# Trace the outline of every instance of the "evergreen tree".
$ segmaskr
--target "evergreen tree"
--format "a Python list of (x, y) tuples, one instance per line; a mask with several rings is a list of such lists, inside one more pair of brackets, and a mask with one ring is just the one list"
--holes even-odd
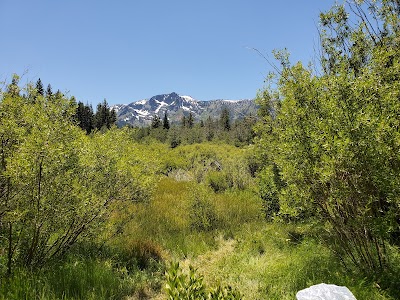
[(154, 128), (159, 128), (161, 125), (161, 121), (159, 116), (158, 115), (154, 115), (151, 125), (151, 128), (156, 129)]
[(240, 120), (236, 120), (231, 130), (231, 136), (233, 139), (236, 146), (246, 145), (250, 144), (255, 136), (253, 128), (256, 122), (256, 118), (254, 118), (254, 117), (250, 115)]
[(213, 121), (210, 116), (209, 116), (206, 121), (205, 126), (205, 136), (207, 141), (211, 141), (214, 137), (215, 133), (214, 132), (214, 126)]
[(171, 129), (170, 128), (170, 124), (168, 119), (167, 112), (165, 112), (163, 122), (163, 128), (167, 130)]
[(36, 91), (38, 95), (44, 96), (44, 89), (41, 79), (39, 78), (36, 83)]
[(46, 92), (46, 95), (48, 99), (52, 99), (53, 95), (51, 84), (48, 84)]
[(230, 119), (230, 115), (229, 111), (226, 107), (222, 110), (220, 118), (220, 122), (221, 126), (224, 131), (229, 131), (231, 128)]
[(74, 119), (79, 126), (83, 129), (85, 128), (82, 126), (84, 118), (84, 107), (85, 107), (83, 103), (79, 101), (77, 105), (76, 114), (75, 112)]
[(190, 111), (187, 121), (187, 127), (192, 128), (193, 128), (194, 123), (194, 119), (192, 114)]
[(114, 125), (116, 121), (116, 114), (115, 110), (110, 110), (109, 106), (105, 98), (102, 103), (98, 103), (97, 108), (94, 118), (95, 122), (95, 128), (99, 129), (99, 130), (103, 128), (104, 127), (110, 129), (112, 125)]
[(92, 107), (88, 105), (84, 105), (83, 103), (79, 101), (77, 107), (76, 113), (74, 117), (75, 121), (77, 122), (78, 126), (85, 130), (87, 134), (90, 134), (94, 127), (93, 121), (94, 117), (93, 111)]
[(115, 125), (117, 121), (117, 114), (114, 108), (112, 108), (110, 112), (107, 126), (109, 128), (111, 128), (111, 126)]
[(87, 104), (86, 103), (84, 112), (85, 118), (85, 130), (89, 133), (95, 128), (94, 119), (94, 114), (92, 105)]
[(181, 137), (179, 133), (178, 135), (177, 128), (178, 127), (174, 127), (168, 132), (170, 132), (169, 136), (169, 140), (170, 146), (171, 148), (175, 148), (181, 144)]
[(182, 127), (186, 127), (187, 125), (187, 120), (185, 115), (182, 116), (181, 125)]

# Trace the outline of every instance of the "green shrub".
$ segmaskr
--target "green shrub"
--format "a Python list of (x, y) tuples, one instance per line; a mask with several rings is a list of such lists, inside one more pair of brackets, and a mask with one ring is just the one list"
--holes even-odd
[(218, 226), (218, 220), (217, 215), (215, 211), (215, 207), (211, 201), (205, 196), (206, 191), (200, 190), (195, 191), (194, 198), (190, 210), (190, 226), (192, 230), (201, 231), (210, 231), (216, 229)]
[(218, 286), (210, 291), (207, 299), (224, 300), (230, 300), (241, 299), (241, 294), (236, 290), (235, 290), (230, 286), (224, 286), (218, 285)]
[(207, 174), (206, 179), (207, 185), (210, 186), (215, 193), (222, 192), (228, 189), (229, 185), (227, 180), (226, 175), (224, 172), (212, 171)]
[(166, 272), (166, 292), (169, 300), (178, 300), (182, 299), (195, 300), (230, 300), (241, 299), (240, 293), (229, 286), (218, 286), (212, 289), (208, 292), (203, 280), (203, 276), (196, 274), (196, 270), (191, 266), (189, 266), (189, 274), (184, 274), (180, 268), (178, 263), (172, 263)]
[(205, 299), (206, 294), (205, 287), (203, 281), (203, 277), (195, 275), (195, 271), (191, 266), (189, 271), (189, 275), (183, 274), (179, 267), (179, 263), (172, 263), (170, 267), (167, 270), (165, 275), (166, 277), (166, 290), (168, 297), (168, 299), (172, 300), (185, 299)]
[(258, 192), (260, 196), (263, 201), (263, 211), (267, 220), (270, 221), (277, 215), (280, 209), (279, 198), (279, 189), (274, 179), (275, 178), (273, 168), (269, 166), (264, 167), (258, 175), (258, 188), (259, 186)]
[(225, 171), (229, 187), (231, 188), (235, 188), (240, 190), (244, 190), (249, 187), (250, 187), (253, 181), (254, 181), (251, 176), (250, 171), (246, 165), (246, 163), (240, 159), (239, 161), (233, 161), (228, 164), (224, 171)]
[(145, 240), (134, 240), (128, 244), (122, 252), (120, 256), (120, 260), (127, 269), (129, 271), (134, 271), (138, 269), (143, 270), (148, 269), (155, 270), (159, 269), (160, 265), (163, 261), (163, 256), (161, 247), (155, 243), (151, 241)]

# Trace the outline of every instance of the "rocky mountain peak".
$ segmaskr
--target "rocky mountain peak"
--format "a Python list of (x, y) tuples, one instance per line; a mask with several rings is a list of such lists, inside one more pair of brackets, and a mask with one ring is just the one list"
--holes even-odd
[(199, 101), (189, 96), (182, 96), (174, 92), (167, 94), (162, 94), (154, 96), (149, 99), (139, 101), (124, 105), (117, 105), (113, 106), (117, 113), (117, 122), (119, 126), (127, 125), (138, 126), (145, 126), (150, 124), (155, 114), (161, 117), (167, 112), (171, 123), (180, 121), (184, 115), (192, 114), (196, 120), (205, 119), (209, 117), (218, 118), (221, 112), (224, 107), (228, 108), (231, 114), (231, 119), (241, 118), (247, 114), (255, 114), (257, 107), (253, 100), (223, 100)]

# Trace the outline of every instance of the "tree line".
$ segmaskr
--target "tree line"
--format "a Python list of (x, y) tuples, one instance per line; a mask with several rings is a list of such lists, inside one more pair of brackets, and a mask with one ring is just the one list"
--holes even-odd
[(232, 122), (229, 110), (224, 107), (219, 117), (214, 119), (209, 116), (206, 120), (195, 121), (194, 115), (190, 112), (186, 115), (182, 115), (180, 123), (171, 124), (166, 111), (163, 117), (156, 115), (154, 116), (150, 125), (135, 129), (134, 138), (139, 141), (144, 141), (150, 139), (154, 139), (168, 144), (172, 149), (180, 145), (207, 142), (223, 142), (239, 146), (250, 145), (255, 135), (253, 128), (258, 117), (250, 115), (238, 120)]
[[(76, 111), (74, 114), (73, 119), (79, 127), (85, 130), (89, 134), (94, 130), (110, 129), (117, 121), (117, 116), (115, 110), (110, 108), (106, 100), (98, 104), (96, 108), (96, 112), (94, 112), (92, 106), (84, 103), (80, 101), (76, 104), (76, 98), (72, 96), (70, 99), (73, 105), (76, 105)], [(29, 84), (27, 87), (27, 93), (20, 95), (20, 89), (18, 85), (19, 80), (18, 76), (14, 76), (11, 83), (7, 88), (8, 94), (14, 97), (20, 96), (26, 99), (30, 99), (33, 103), (39, 96), (45, 98), (49, 101), (56, 101), (56, 100), (64, 97), (64, 96), (59, 89), (56, 93), (53, 93), (51, 84), (48, 84), (46, 91), (40, 78), (36, 81), (35, 85)]]
[(94, 114), (92, 106), (79, 101), (77, 105), (77, 109), (74, 118), (78, 125), (83, 129), (89, 134), (94, 130), (100, 130), (109, 129), (116, 124), (117, 118), (116, 111), (110, 108), (105, 98), (103, 101), (97, 105), (96, 111)]

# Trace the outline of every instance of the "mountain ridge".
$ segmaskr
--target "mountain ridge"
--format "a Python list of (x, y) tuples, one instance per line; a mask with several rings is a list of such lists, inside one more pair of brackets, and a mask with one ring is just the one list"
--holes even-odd
[(166, 112), (171, 123), (175, 123), (180, 122), (183, 116), (187, 116), (191, 113), (196, 121), (205, 120), (209, 117), (213, 119), (219, 118), (221, 113), (224, 108), (228, 109), (232, 121), (243, 118), (248, 115), (253, 114), (255, 115), (258, 107), (253, 99), (227, 100), (223, 99), (219, 99), (204, 101), (197, 100), (190, 96), (177, 94), (176, 92), (171, 92), (173, 93), (156, 95), (148, 99), (144, 99), (127, 104), (117, 104), (110, 107), (117, 112), (117, 122), (118, 126), (123, 126), (127, 125), (134, 126), (146, 126), (150, 125), (152, 120), (155, 115), (163, 117)]

